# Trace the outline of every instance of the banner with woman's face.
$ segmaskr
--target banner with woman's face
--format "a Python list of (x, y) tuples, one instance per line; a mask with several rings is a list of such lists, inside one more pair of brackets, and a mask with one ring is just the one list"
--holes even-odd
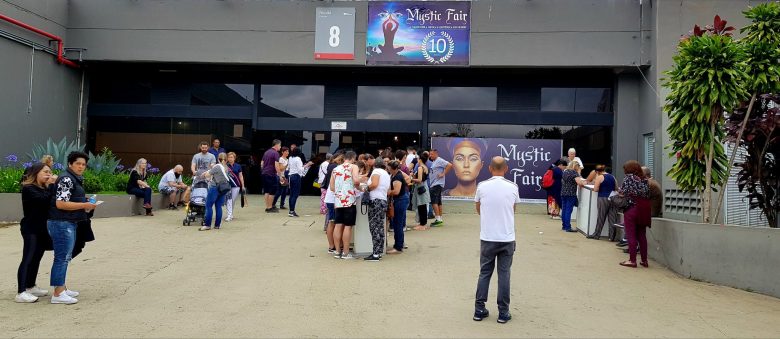
[(520, 198), (525, 202), (546, 203), (546, 191), (541, 188), (542, 177), (551, 164), (562, 157), (562, 140), (530, 139), (470, 138), (434, 137), (431, 142), (432, 148), (438, 150), (439, 156), (453, 164), (453, 170), (447, 175), (444, 189), (443, 198), (449, 200), (462, 200), (473, 199), (478, 183), (491, 177), (488, 166), (494, 155), (503, 157), (508, 161), (509, 169), (504, 177), (518, 185)]

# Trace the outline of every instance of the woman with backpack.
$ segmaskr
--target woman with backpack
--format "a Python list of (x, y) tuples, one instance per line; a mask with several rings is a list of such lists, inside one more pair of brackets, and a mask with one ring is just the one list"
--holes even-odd
[(547, 192), (547, 206), (548, 210), (547, 212), (551, 217), (551, 219), (560, 219), (561, 209), (561, 187), (563, 170), (568, 166), (566, 159), (559, 159), (549, 168), (543, 177), (542, 186)]
[(230, 181), (227, 172), (227, 155), (224, 153), (219, 153), (218, 158), (218, 162), (207, 172), (203, 173), (203, 179), (210, 180), (206, 202), (206, 209), (202, 227), (198, 230), (206, 231), (211, 229), (211, 218), (216, 208), (216, 215), (214, 225), (214, 229), (220, 229), (222, 218), (222, 208), (225, 203), (226, 197), (231, 191)]

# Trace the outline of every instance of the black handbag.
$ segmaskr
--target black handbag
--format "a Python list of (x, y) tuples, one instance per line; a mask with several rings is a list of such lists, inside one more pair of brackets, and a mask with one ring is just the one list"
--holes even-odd
[(421, 185), (417, 187), (417, 193), (421, 195), (425, 193), (426, 191), (426, 187), (422, 185)]
[(217, 184), (217, 189), (219, 194), (222, 195), (229, 193), (231, 190), (230, 180), (221, 164), (219, 164), (220, 168), (222, 172), (226, 179), (226, 181), (221, 183)]
[(624, 211), (625, 209), (629, 207), (629, 202), (627, 198), (623, 196), (619, 195), (614, 195), (608, 198), (612, 207), (615, 208), (620, 211)]

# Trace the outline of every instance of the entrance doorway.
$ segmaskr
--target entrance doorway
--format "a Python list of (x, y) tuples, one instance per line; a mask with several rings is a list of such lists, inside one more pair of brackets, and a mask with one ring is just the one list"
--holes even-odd
[[(376, 156), (380, 149), (383, 150), (390, 146), (393, 150), (404, 149), (409, 146), (419, 147), (421, 140), (420, 133), (365, 132), (342, 131), (330, 131), (258, 130), (253, 132), (252, 141), (252, 147), (253, 163), (257, 165), (255, 170), (250, 174), (259, 178), (251, 181), (259, 184), (261, 180), (259, 180), (260, 173), (259, 166), (263, 153), (270, 147), (274, 139), (282, 140), (282, 146), (289, 147), (294, 144), (300, 147), (305, 158), (304, 162), (309, 161), (313, 162), (312, 168), (316, 169), (322, 162), (326, 153), (333, 153), (339, 150), (352, 150), (359, 154), (364, 153), (370, 153)], [(318, 170), (310, 170), (302, 181), (302, 195), (320, 195), (319, 190), (313, 187), (313, 183), (317, 178)], [(259, 191), (261, 187), (254, 187), (253, 191)]]

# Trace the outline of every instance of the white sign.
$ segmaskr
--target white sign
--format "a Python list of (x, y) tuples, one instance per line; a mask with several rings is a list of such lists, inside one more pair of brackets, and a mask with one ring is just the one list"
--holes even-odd
[(332, 121), (331, 124), (331, 129), (334, 130), (346, 130), (347, 128), (347, 122), (343, 121)]
[(315, 60), (354, 60), (355, 8), (318, 7), (316, 11), (315, 34)]

